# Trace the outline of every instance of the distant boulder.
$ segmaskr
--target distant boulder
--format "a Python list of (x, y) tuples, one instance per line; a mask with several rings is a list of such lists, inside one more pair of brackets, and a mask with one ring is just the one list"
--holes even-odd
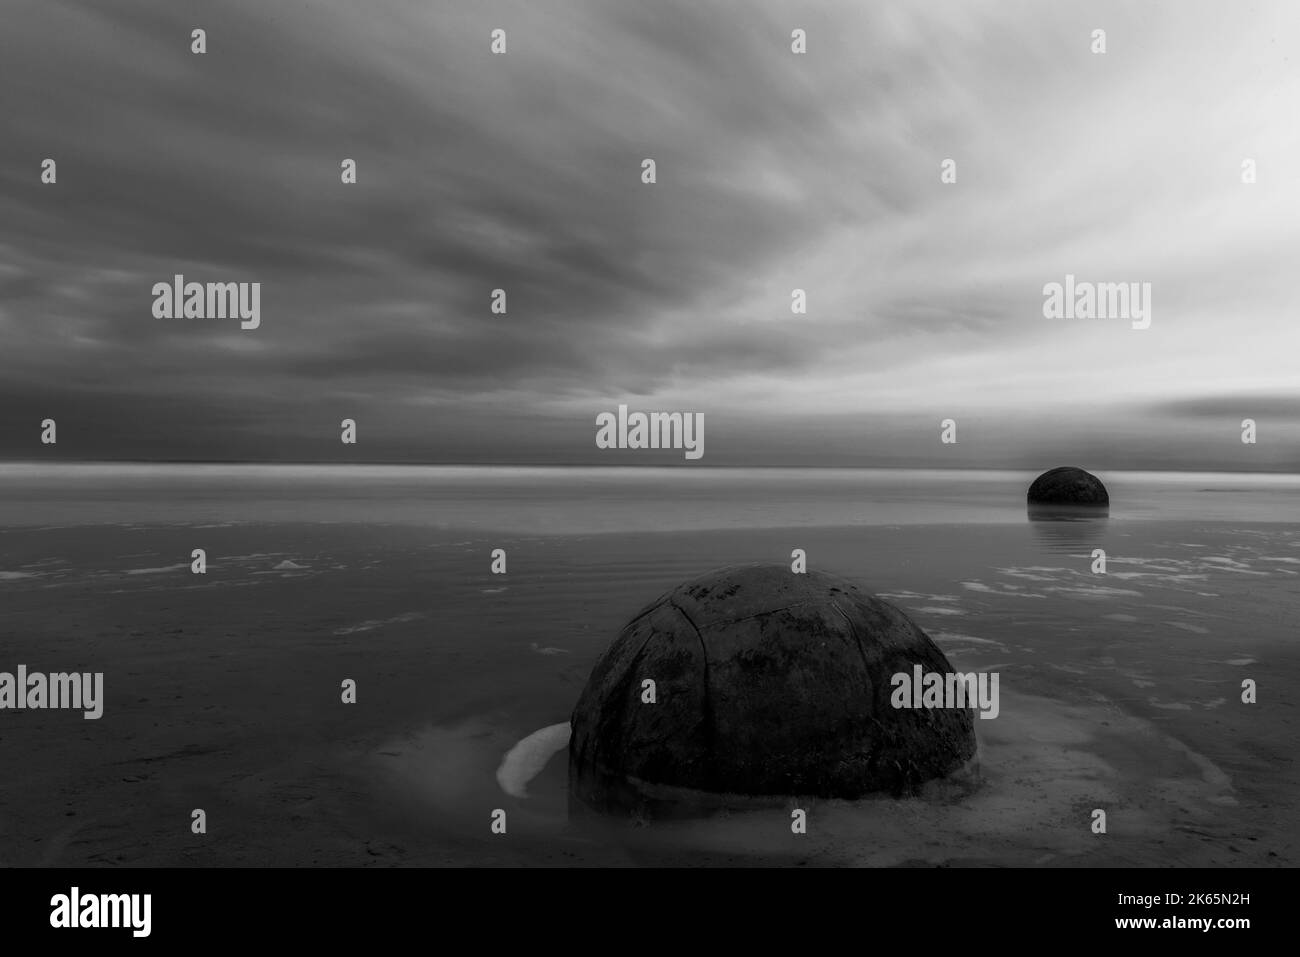
[(677, 586), (632, 619), (598, 662), (571, 715), (570, 795), (603, 811), (662, 796), (664, 788), (733, 795), (806, 795), (849, 799), (880, 791), (903, 793), (962, 767), (977, 751), (971, 708), (910, 709), (891, 706), (894, 673), (954, 671), (938, 646), (897, 608), (863, 592), (847, 580), (819, 572), (794, 574), (787, 565), (749, 565), (722, 569)]
[(1031, 485), (1026, 495), (1029, 506), (1109, 506), (1109, 497), (1106, 488), (1093, 474), (1076, 467), (1058, 467), (1041, 474)]

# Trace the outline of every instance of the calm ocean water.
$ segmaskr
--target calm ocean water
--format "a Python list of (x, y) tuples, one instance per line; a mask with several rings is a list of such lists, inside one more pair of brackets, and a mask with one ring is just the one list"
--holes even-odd
[[(1036, 471), (820, 469), (610, 468), (426, 466), (54, 464), (0, 463), (0, 526), (277, 522), (392, 523), (462, 530), (566, 534), (598, 532), (831, 526), (1001, 523), (1025, 520), (1024, 494)], [(1300, 522), (1300, 475), (1276, 474), (1112, 471), (1097, 473), (1111, 491), (1111, 520), (1180, 520), (1274, 522)]]
[[(735, 863), (1205, 865), (1294, 863), (1294, 722), (1238, 704), (1244, 677), (1273, 690), (1300, 686), (1294, 634), (1300, 566), (1299, 475), (1100, 472), (1114, 503), (1105, 522), (1027, 522), (1024, 494), (1035, 472), (969, 471), (70, 465), (0, 465), (0, 663), (106, 672), (108, 710), (102, 736), (58, 720), (6, 724), (4, 747), (22, 773), (0, 785), (0, 831), (32, 837), (0, 846), (0, 863), (93, 865)], [(798, 546), (814, 566), (844, 577), (897, 606), (929, 635), (956, 669), (1001, 675), (999, 719), (979, 722), (979, 790), (894, 802), (820, 804), (806, 846), (762, 809), (664, 827), (571, 818), (561, 731), (600, 656), (637, 611), (675, 585), (726, 564), (787, 561)], [(171, 821), (180, 794), (220, 794), (224, 839), (192, 845)], [(1079, 812), (1103, 800), (1120, 809), (1115, 840), (1098, 841)], [(510, 842), (489, 833), (485, 808), (510, 807)], [(364, 707), (339, 706), (340, 676), (357, 678)], [(488, 554), (496, 545), (509, 549), (510, 575), (492, 575)], [(192, 575), (191, 548), (208, 553), (207, 575)], [(1109, 553), (1106, 574), (1093, 571), (1094, 546)]]

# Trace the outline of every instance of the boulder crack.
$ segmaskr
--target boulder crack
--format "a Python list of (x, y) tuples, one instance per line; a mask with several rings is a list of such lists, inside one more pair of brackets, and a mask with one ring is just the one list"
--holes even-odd
[(703, 660), (703, 713), (705, 748), (708, 764), (706, 771), (706, 782), (713, 783), (716, 771), (716, 747), (715, 726), (711, 693), (709, 660), (707, 647), (699, 628), (689, 614), (674, 601), (670, 600), (669, 605), (676, 610), (696, 634), (700, 647)]

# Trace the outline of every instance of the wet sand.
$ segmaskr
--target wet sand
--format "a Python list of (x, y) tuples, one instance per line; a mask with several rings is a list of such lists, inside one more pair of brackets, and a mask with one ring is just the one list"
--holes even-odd
[[(99, 722), (72, 712), (5, 712), (0, 723), (0, 750), (10, 771), (0, 783), (0, 863), (12, 865), (309, 865), (684, 864), (1165, 866), (1296, 864), (1295, 688), (1300, 672), (1294, 628), (1300, 590), (1300, 527), (1278, 524), (1112, 521), (1100, 524), (1044, 523), (506, 537), (391, 526), (332, 525), (110, 526), (0, 531), (0, 669), (104, 671), (106, 706)], [(795, 799), (693, 822), (569, 818), (562, 750), (514, 797), (497, 780), (502, 759), (523, 737), (566, 720), (596, 658), (630, 616), (679, 580), (731, 562), (787, 561), (794, 547), (806, 549), (810, 565), (848, 576), (908, 612), (961, 669), (1001, 673), (1000, 717), (978, 721), (979, 773), (972, 786), (939, 786), (917, 798), (834, 803)], [(208, 575), (189, 574), (190, 550), (207, 549)], [(490, 550), (507, 549), (508, 575), (490, 575)], [(793, 807), (809, 810), (807, 835), (789, 833)], [(1240, 703), (1242, 678), (1259, 683), (1259, 704)], [(1108, 575), (1090, 572), (1092, 548), (1107, 549)], [(207, 811), (208, 834), (190, 833), (190, 810)], [(1091, 810), (1107, 810), (1108, 834), (1090, 833)], [(340, 682), (356, 680), (358, 704), (340, 703)], [(492, 810), (507, 811), (507, 835), (490, 833)]]

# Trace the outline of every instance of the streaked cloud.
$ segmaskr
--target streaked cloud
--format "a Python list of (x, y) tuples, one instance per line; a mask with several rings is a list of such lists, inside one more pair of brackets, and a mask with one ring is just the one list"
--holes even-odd
[[(378, 460), (595, 461), (593, 414), (618, 405), (703, 411), (709, 420), (710, 464), (1029, 464), (1074, 448), (1113, 465), (1300, 468), (1294, 256), (1300, 245), (1300, 128), (1292, 121), (1300, 87), (1294, 56), (1300, 9), (1280, 0), (1243, 9), (1215, 3), (698, 3), (321, 1), (312, 3), (10, 0), (0, 41), (4, 130), (0, 153), (0, 456), (32, 457), (41, 416), (60, 414), (60, 454), (82, 457), (338, 458), (338, 420), (361, 422), (361, 454)], [(152, 318), (150, 288), (173, 276), (263, 283), (261, 329)], [(1044, 320), (1041, 287), (1064, 276), (1153, 283), (1153, 326)], [(1248, 463), (1228, 439), (1253, 410), (1269, 440)], [(963, 423), (958, 447), (939, 448), (936, 416)], [(1259, 163), (1259, 183), (1241, 185), (1238, 166), (1247, 155)], [(39, 184), (39, 161), (58, 159), (58, 186)], [(808, 290), (809, 315), (789, 315), (790, 290)], [(491, 28), (508, 30), (509, 54), (489, 55)], [(809, 54), (789, 54), (789, 31), (808, 30)], [(489, 294), (507, 289), (509, 316), (489, 315)], [(359, 184), (338, 183), (342, 158), (358, 160)], [(642, 187), (639, 162), (656, 158), (660, 183)], [(206, 28), (210, 53), (190, 54), (189, 31)], [(939, 162), (957, 159), (958, 184), (939, 184)], [(1109, 53), (1088, 52), (1092, 28), (1107, 29)]]

